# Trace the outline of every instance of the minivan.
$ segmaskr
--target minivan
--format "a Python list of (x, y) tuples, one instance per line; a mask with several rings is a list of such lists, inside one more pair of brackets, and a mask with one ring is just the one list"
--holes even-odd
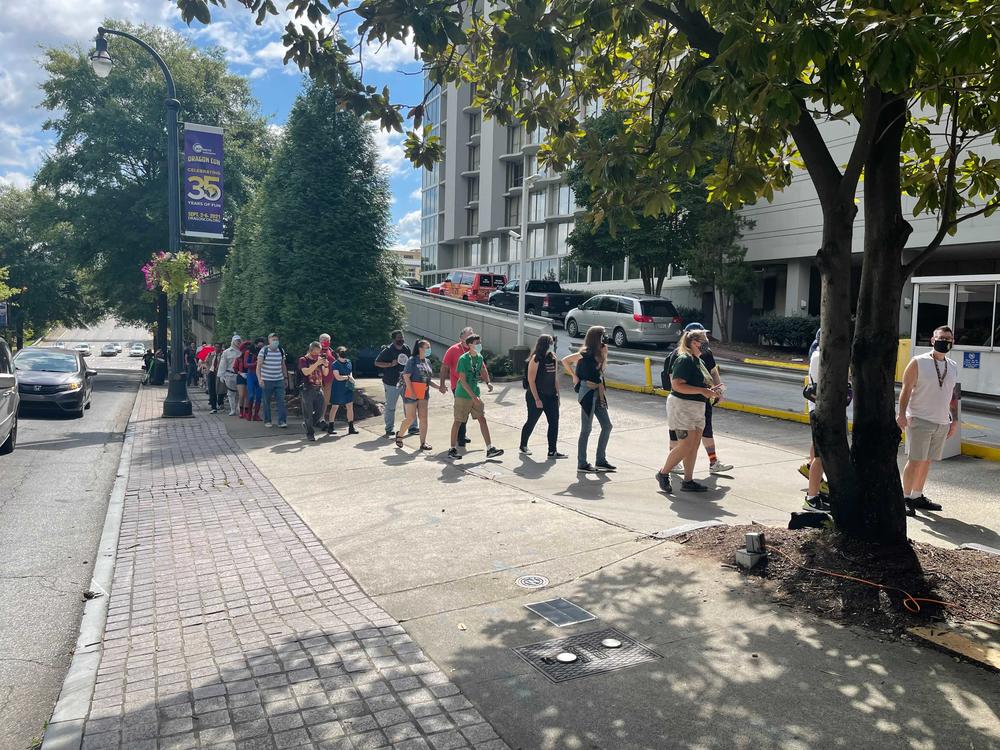
[(17, 377), (12, 362), (11, 352), (5, 340), (0, 337), (0, 455), (11, 454), (14, 450), (17, 442), (18, 414), (20, 400)]
[(603, 326), (609, 339), (618, 347), (624, 347), (630, 344), (654, 344), (661, 347), (678, 342), (683, 322), (670, 300), (657, 296), (624, 294), (605, 294), (594, 296), (567, 314), (564, 327), (571, 338), (581, 336), (593, 325)]
[(471, 271), (453, 271), (442, 284), (445, 295), (467, 301), (486, 303), (490, 294), (508, 283), (505, 275)]

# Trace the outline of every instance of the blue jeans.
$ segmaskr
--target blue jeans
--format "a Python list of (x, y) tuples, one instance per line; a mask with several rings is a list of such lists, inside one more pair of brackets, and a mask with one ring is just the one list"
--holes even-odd
[(596, 459), (597, 463), (607, 463), (606, 448), (608, 444), (612, 427), (607, 408), (599, 404), (598, 399), (594, 397), (591, 409), (581, 408), (581, 429), (578, 441), (578, 467), (583, 467), (587, 465), (587, 451), (589, 439), (592, 429), (592, 423), (595, 416), (600, 424), (601, 429), (598, 441)]
[(275, 398), (277, 403), (278, 420), (279, 424), (287, 423), (287, 409), (285, 399), (284, 380), (274, 381), (266, 381), (262, 381), (264, 422), (271, 423), (271, 402), (272, 394)]
[[(386, 433), (391, 432), (395, 433), (395, 415), (397, 403), (402, 396), (405, 388), (385, 384), (385, 409), (384, 416)], [(409, 432), (417, 432), (419, 428), (418, 420), (416, 418), (411, 426)]]

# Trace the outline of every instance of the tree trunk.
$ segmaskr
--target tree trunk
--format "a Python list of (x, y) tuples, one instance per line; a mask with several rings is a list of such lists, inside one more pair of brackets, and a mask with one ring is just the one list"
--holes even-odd
[(718, 327), (718, 331), (720, 340), (725, 343), (729, 343), (729, 321), (732, 304), (732, 296), (724, 292), (716, 285), (714, 288), (714, 313)]
[(900, 100), (886, 104), (880, 113), (877, 138), (865, 167), (864, 194), (865, 229), (863, 265), (852, 354), (853, 383), (855, 387), (853, 437), (851, 454), (858, 482), (858, 492), (837, 519), (838, 526), (852, 536), (887, 545), (904, 543), (906, 539), (906, 524), (900, 479), (896, 464), (900, 433), (895, 421), (894, 375), (898, 342), (899, 308), (903, 285), (902, 252), (912, 229), (903, 216), (900, 197), (900, 145), (905, 123), (905, 102)]
[(16, 328), (16, 342), (15, 347), (19, 352), (24, 346), (24, 316), (23, 311), (18, 310), (18, 318)]
[(166, 353), (167, 349), (167, 333), (169, 326), (168, 316), (169, 308), (168, 300), (165, 292), (160, 291), (156, 293), (156, 328), (154, 342), (154, 351), (158, 349)]
[(666, 271), (660, 271), (657, 276), (655, 290), (655, 295), (660, 297), (663, 285), (666, 278)]
[(653, 282), (651, 271), (645, 268), (640, 268), (640, 273), (644, 291), (645, 294), (652, 294)]

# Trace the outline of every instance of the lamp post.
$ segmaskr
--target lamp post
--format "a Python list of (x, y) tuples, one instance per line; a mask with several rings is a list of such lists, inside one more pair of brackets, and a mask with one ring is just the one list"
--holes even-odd
[[(152, 56), (165, 78), (167, 93), (165, 101), (167, 136), (168, 252), (175, 255), (180, 249), (179, 197), (180, 193), (178, 166), (178, 111), (180, 106), (171, 74), (162, 57), (146, 42), (128, 33), (99, 26), (95, 46), (95, 51), (90, 57), (91, 68), (99, 78), (106, 78), (111, 72), (113, 61), (108, 51), (107, 35), (124, 37), (135, 43)], [(178, 294), (174, 305), (171, 331), (172, 347), (171, 368), (167, 395), (163, 408), (163, 417), (180, 417), (191, 416), (192, 408), (186, 385), (186, 374), (183, 370), (183, 294)]]

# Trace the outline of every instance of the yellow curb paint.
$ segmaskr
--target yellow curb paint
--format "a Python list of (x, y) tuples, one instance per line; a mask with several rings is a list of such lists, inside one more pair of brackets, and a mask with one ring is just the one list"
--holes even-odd
[(742, 360), (744, 364), (779, 368), (803, 371), (808, 371), (808, 364), (800, 363), (796, 363), (747, 358)]
[[(723, 400), (715, 408), (734, 411), (804, 424), (810, 424), (809, 415), (800, 413)], [(971, 442), (962, 442), (961, 447), (962, 455), (979, 458), (991, 461), (1000, 462), (1000, 448)], [(605, 385), (611, 389), (662, 397), (669, 397), (669, 392), (660, 389), (606, 380)]]

